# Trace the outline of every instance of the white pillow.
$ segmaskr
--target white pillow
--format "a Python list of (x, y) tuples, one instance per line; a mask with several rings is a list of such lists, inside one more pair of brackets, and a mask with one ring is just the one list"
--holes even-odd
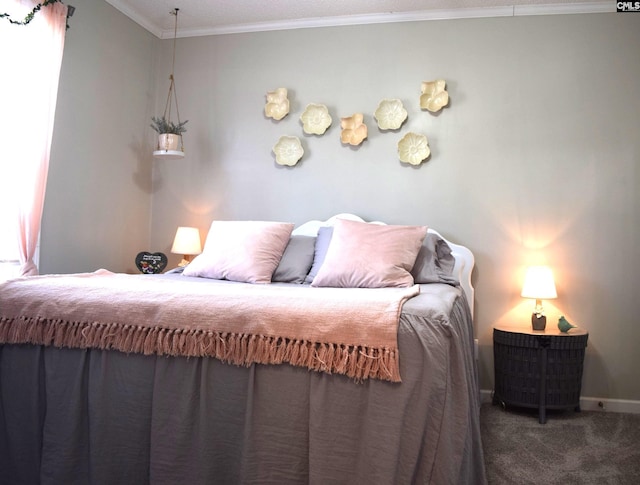
[(414, 284), (414, 279), (410, 273), (427, 232), (427, 226), (399, 226), (371, 224), (347, 220), (337, 220), (324, 262), (312, 282), (311, 286), (348, 287), (365, 287), (369, 288), (388, 287), (407, 287)]
[(289, 240), (294, 224), (290, 223), (259, 221), (214, 221), (209, 231), (202, 254), (196, 257), (183, 271), (183, 275), (228, 280), (251, 283), (270, 283), (274, 271), (278, 265)]

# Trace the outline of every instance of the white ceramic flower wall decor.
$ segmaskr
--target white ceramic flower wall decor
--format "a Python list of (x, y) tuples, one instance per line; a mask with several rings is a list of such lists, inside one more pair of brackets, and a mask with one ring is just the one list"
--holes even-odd
[(332, 123), (332, 119), (326, 106), (321, 104), (316, 104), (310, 103), (300, 117), (303, 124), (303, 131), (308, 134), (323, 135)]
[(368, 132), (367, 127), (364, 123), (364, 117), (362, 113), (357, 113), (349, 117), (341, 118), (341, 125), (342, 129), (341, 136), (341, 143), (356, 146), (361, 144), (363, 140), (367, 138)]
[(400, 99), (384, 99), (379, 104), (374, 114), (374, 116), (377, 121), (378, 127), (382, 130), (398, 130), (407, 118), (408, 114)]
[(272, 150), (276, 157), (276, 161), (279, 165), (290, 166), (295, 166), (304, 154), (304, 150), (298, 137), (292, 136), (281, 136)]
[(267, 117), (278, 121), (285, 117), (289, 112), (291, 106), (287, 97), (289, 91), (285, 88), (277, 88), (275, 91), (267, 92), (266, 96), (267, 100), (264, 110)]
[(428, 141), (425, 135), (418, 134), (410, 132), (405, 135), (398, 143), (398, 153), (400, 161), (413, 165), (419, 165), (430, 156), (430, 149), (428, 145)]
[(449, 103), (449, 96), (446, 90), (446, 82), (443, 80), (435, 80), (437, 81), (422, 82), (421, 87), (420, 105), (421, 109), (430, 111), (431, 112), (437, 112)]

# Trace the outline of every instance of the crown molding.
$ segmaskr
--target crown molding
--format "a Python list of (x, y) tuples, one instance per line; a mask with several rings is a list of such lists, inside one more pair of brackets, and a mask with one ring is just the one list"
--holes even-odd
[(595, 3), (582, 3), (560, 4), (534, 5), (522, 5), (514, 6), (514, 16), (548, 15), (567, 14), (602, 13), (607, 13), (616, 12), (616, 7), (615, 2), (599, 2)]
[[(615, 2), (589, 2), (587, 3), (528, 5), (509, 6), (416, 11), (408, 12), (394, 12), (375, 14), (325, 17), (230, 25), (201, 29), (178, 29), (177, 37), (191, 37), (286, 30), (326, 27), (421, 21), (479, 18), (569, 14), (601, 13), (616, 12)], [(173, 38), (174, 33), (173, 29), (164, 30), (148, 21), (130, 8), (121, 0), (105, 0), (110, 4), (150, 32), (161, 39)]]
[[(513, 7), (492, 7), (488, 8), (434, 10), (407, 12), (397, 12), (374, 14), (342, 16), (312, 18), (248, 24), (241, 24), (198, 30), (184, 30), (178, 33), (178, 37), (187, 37), (209, 35), (219, 35), (237, 33), (244, 33), (299, 29), (344, 26), (390, 23), (417, 21), (472, 18), (495, 17), (513, 16)], [(163, 35), (173, 36), (173, 32), (165, 31)]]

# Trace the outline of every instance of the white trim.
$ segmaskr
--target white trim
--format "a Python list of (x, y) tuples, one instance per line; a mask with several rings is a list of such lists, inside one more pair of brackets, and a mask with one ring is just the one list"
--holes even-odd
[(480, 400), (482, 404), (488, 403), (492, 403), (493, 390), (481, 389), (480, 392)]
[[(487, 7), (485, 8), (451, 9), (443, 10), (432, 10), (408, 12), (391, 12), (371, 14), (325, 17), (298, 19), (268, 22), (260, 22), (249, 24), (240, 24), (215, 27), (209, 29), (191, 30), (186, 29), (178, 32), (177, 37), (190, 37), (197, 36), (285, 30), (311, 28), (362, 25), (401, 22), (452, 19), (498, 17), (513, 16), (513, 7)], [(162, 37), (173, 37), (173, 31), (165, 30)]]
[(580, 404), (582, 410), (593, 411), (618, 412), (640, 414), (640, 401), (616, 399), (612, 399), (593, 397), (581, 397)]
[[(580, 397), (580, 406), (583, 411), (595, 411), (614, 412), (640, 414), (640, 401), (634, 400), (613, 399), (593, 397)], [(481, 403), (491, 403), (493, 392), (492, 390), (483, 389), (480, 391)]]
[[(391, 12), (371, 14), (325, 17), (285, 20), (279, 21), (229, 25), (200, 29), (178, 29), (177, 38), (190, 37), (285, 30), (309, 28), (358, 25), (418, 21), (519, 16), (569, 14), (600, 13), (616, 12), (615, 2), (587, 2), (584, 3), (529, 5), (431, 10), (404, 12)], [(112, 6), (156, 36), (162, 39), (173, 38), (174, 33), (173, 29), (164, 29), (149, 22), (146, 18), (130, 8), (128, 4), (122, 0), (105, 0)]]
[(531, 5), (520, 5), (514, 6), (514, 16), (548, 15), (565, 14), (603, 13), (609, 13), (616, 12), (615, 2), (599, 2), (597, 3), (583, 3), (561, 4)]

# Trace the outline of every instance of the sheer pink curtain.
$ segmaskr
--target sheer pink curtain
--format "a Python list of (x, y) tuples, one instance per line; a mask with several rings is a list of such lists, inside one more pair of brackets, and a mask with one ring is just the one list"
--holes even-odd
[(32, 47), (28, 54), (31, 65), (36, 67), (29, 75), (35, 76), (37, 88), (28, 94), (38, 104), (32, 108), (28, 127), (22, 127), (29, 133), (29, 142), (20, 156), (20, 167), (17, 173), (18, 199), (17, 203), (20, 270), (21, 276), (38, 275), (38, 269), (34, 261), (38, 243), (45, 195), (59, 79), (65, 36), (67, 7), (59, 2), (41, 9), (29, 25), (14, 27), (24, 29), (22, 34), (29, 36), (29, 43)]

